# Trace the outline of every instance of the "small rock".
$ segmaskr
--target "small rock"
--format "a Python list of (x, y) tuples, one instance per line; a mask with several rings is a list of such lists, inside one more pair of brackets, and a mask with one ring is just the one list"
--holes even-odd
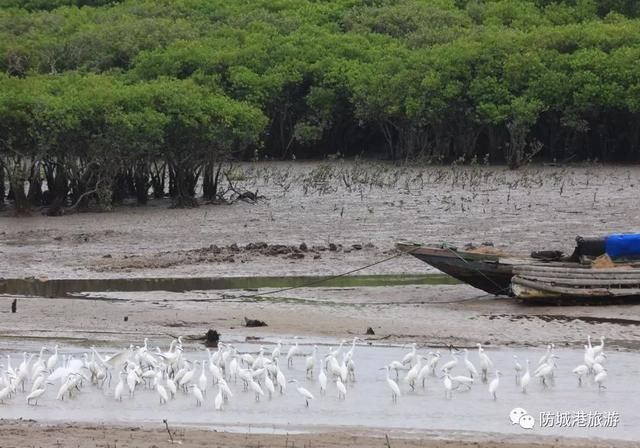
[(101, 257), (103, 258), (112, 258), (112, 255), (110, 254), (106, 254)]
[(338, 250), (338, 246), (336, 244), (332, 243), (330, 243), (329, 246), (329, 250), (332, 251), (336, 251)]
[(306, 252), (308, 251), (308, 247), (306, 243), (302, 242), (299, 247), (299, 251), (300, 250), (304, 252)]
[(128, 316), (124, 316), (124, 322), (128, 322)]
[(245, 246), (245, 250), (250, 251), (255, 250), (259, 247), (254, 243), (249, 243)]
[(365, 334), (368, 335), (375, 335), (375, 333), (373, 329), (371, 328), (373, 327), (368, 327)]
[(352, 244), (353, 245), (351, 247), (355, 250), (362, 250), (362, 248), (363, 248), (361, 244)]
[(316, 260), (321, 258), (321, 255), (317, 254), (315, 255), (314, 255), (313, 259)]
[(292, 253), (286, 256), (285, 258), (290, 259), (302, 259), (306, 256), (302, 253), (296, 252), (298, 253)]
[(234, 243), (229, 246), (229, 250), (230, 250), (234, 252), (239, 252), (240, 249), (236, 243)]

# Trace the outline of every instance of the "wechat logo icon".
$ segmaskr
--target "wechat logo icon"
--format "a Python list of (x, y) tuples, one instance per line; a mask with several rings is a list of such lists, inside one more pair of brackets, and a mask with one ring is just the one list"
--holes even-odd
[(512, 424), (512, 425), (517, 424), (524, 429), (532, 429), (535, 425), (535, 420), (533, 416), (529, 415), (525, 409), (521, 408), (515, 408), (509, 413), (509, 418)]

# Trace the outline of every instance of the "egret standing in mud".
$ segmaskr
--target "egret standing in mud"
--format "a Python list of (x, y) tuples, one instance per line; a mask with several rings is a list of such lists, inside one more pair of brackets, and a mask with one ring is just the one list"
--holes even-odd
[(318, 348), (317, 345), (314, 345), (312, 354), (306, 357), (305, 365), (306, 375), (308, 377), (313, 378), (313, 372), (315, 365)]
[(513, 357), (514, 361), (515, 379), (515, 384), (519, 386), (520, 381), (520, 377), (522, 369), (522, 366), (519, 361), (517, 356), (515, 354)]
[(497, 369), (495, 372), (495, 377), (490, 383), (489, 388), (489, 392), (495, 401), (496, 399), (497, 401), (497, 395), (496, 393), (499, 386), (499, 377), (501, 376), (501, 372)]
[(479, 343), (477, 344), (478, 350), (479, 364), (481, 369), (482, 381), (486, 383), (488, 378), (488, 371), (493, 365), (492, 361), (484, 351), (481, 344)]
[(520, 385), (521, 387), (522, 393), (526, 393), (526, 389), (529, 383), (531, 378), (530, 369), (530, 362), (527, 358), (526, 363), (526, 370), (520, 381)]
[(299, 351), (298, 340), (298, 336), (294, 336), (294, 339), (295, 345), (291, 346), (287, 354), (287, 364), (288, 368), (294, 367), (293, 366), (293, 358)]
[(314, 400), (315, 398), (307, 389), (303, 387), (298, 385), (298, 381), (295, 379), (293, 379), (288, 382), (292, 382), (296, 384), (296, 389), (297, 391), (305, 400), (306, 407), (309, 407), (309, 400)]
[(464, 362), (465, 366), (469, 372), (469, 377), (474, 378), (478, 376), (478, 374), (477, 370), (475, 366), (468, 358), (468, 351), (466, 348), (463, 350), (464, 354)]
[(320, 393), (321, 395), (325, 393), (326, 392), (327, 384), (327, 378), (324, 367), (324, 359), (321, 359), (320, 372), (318, 376), (318, 379), (320, 387)]
[(606, 369), (602, 369), (599, 373), (597, 373), (594, 379), (595, 382), (598, 386), (598, 390), (601, 391), (602, 389), (606, 389), (606, 387), (604, 384), (606, 379), (608, 375)]
[(390, 378), (389, 373), (390, 368), (388, 365), (382, 368), (383, 370), (384, 368), (386, 375), (386, 381), (388, 386), (392, 393), (392, 400), (395, 404), (397, 401), (399, 396), (401, 395), (400, 390), (398, 385), (395, 381)]

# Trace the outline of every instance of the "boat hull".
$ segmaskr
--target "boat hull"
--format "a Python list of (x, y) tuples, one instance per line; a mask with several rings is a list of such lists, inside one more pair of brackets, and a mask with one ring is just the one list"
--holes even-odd
[(472, 286), (494, 295), (507, 295), (510, 291), (510, 283), (513, 276), (513, 266), (499, 263), (499, 258), (494, 255), (479, 254), (447, 248), (439, 248), (419, 246), (398, 245), (398, 248), (410, 254), (416, 258), (455, 278)]

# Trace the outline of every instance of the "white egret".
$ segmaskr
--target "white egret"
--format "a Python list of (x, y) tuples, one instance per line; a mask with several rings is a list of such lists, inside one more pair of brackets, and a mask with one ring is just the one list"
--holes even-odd
[(26, 398), (27, 405), (29, 405), (31, 400), (35, 400), (35, 404), (37, 407), (37, 401), (40, 396), (44, 394), (46, 388), (42, 387), (32, 391)]
[(456, 352), (455, 352), (452, 348), (451, 353), (452, 360), (449, 361), (442, 366), (441, 370), (442, 372), (449, 371), (449, 372), (458, 364), (458, 360)]
[(275, 392), (275, 387), (273, 382), (267, 371), (265, 369), (264, 374), (264, 383), (269, 395), (269, 399), (271, 400), (272, 396)]
[(600, 339), (600, 345), (596, 346), (595, 346), (592, 348), (594, 356), (599, 354), (603, 351), (604, 347), (604, 336), (601, 336)]
[(469, 372), (469, 377), (473, 378), (478, 376), (478, 372), (475, 366), (468, 358), (468, 351), (465, 347), (465, 349), (463, 349), (464, 355), (464, 362), (465, 366)]
[(474, 383), (474, 379), (470, 377), (462, 375), (458, 375), (458, 376), (451, 377), (451, 381), (459, 385), (463, 385), (467, 387), (467, 389), (471, 389), (472, 384)]
[(122, 401), (122, 395), (124, 388), (124, 380), (125, 372), (121, 370), (120, 375), (119, 382), (118, 382), (114, 391), (114, 399), (120, 401)]
[[(185, 372), (179, 380), (178, 385), (184, 389), (186, 391), (187, 388), (193, 377), (195, 373), (195, 367), (193, 367)], [(198, 365), (200, 362), (195, 360), (194, 364)]]
[(177, 386), (175, 380), (171, 379), (172, 378), (167, 378), (166, 383), (166, 387), (168, 390), (170, 394), (172, 399), (174, 399), (176, 395), (177, 391)]
[(448, 370), (446, 370), (443, 379), (443, 383), (445, 390), (445, 398), (451, 399), (452, 397), (452, 388), (453, 386), (451, 378)]
[(53, 369), (56, 365), (58, 361), (58, 346), (57, 344), (54, 348), (54, 353), (48, 358), (47, 362), (46, 367), (48, 371), (52, 371)]
[(412, 364), (415, 359), (416, 355), (416, 349), (417, 345), (415, 342), (411, 344), (411, 352), (407, 353), (402, 359), (402, 364)]
[(40, 389), (44, 384), (45, 383), (45, 379), (43, 375), (42, 374), (36, 378), (33, 382), (32, 385), (31, 392), (35, 391), (36, 389)]
[(392, 400), (394, 403), (397, 402), (399, 396), (401, 395), (400, 390), (398, 385), (395, 381), (390, 378), (389, 374), (390, 366), (386, 366), (382, 368), (385, 370), (386, 374), (386, 382), (392, 393)]
[(198, 385), (204, 396), (205, 394), (206, 396), (206, 391), (208, 383), (207, 378), (205, 372), (205, 368), (208, 360), (204, 360), (201, 367), (201, 373), (198, 380)]
[(294, 339), (295, 345), (291, 346), (287, 354), (287, 364), (288, 368), (294, 367), (293, 366), (293, 358), (299, 351), (298, 340), (298, 336), (294, 336)]
[(550, 343), (547, 347), (545, 354), (540, 358), (538, 362), (538, 366), (543, 365), (541, 364), (546, 364), (550, 357), (551, 356), (552, 346)]
[(165, 405), (168, 401), (168, 395), (167, 391), (163, 385), (158, 382), (157, 384), (156, 382), (156, 389), (160, 399), (160, 403), (162, 406), (163, 402)]
[(387, 366), (391, 369), (395, 370), (396, 376), (396, 382), (399, 378), (399, 370), (408, 370), (409, 367), (406, 366), (402, 363), (398, 361), (393, 361)]
[(279, 368), (277, 364), (276, 365), (277, 370), (276, 375), (276, 382), (280, 390), (280, 393), (283, 394), (286, 392), (287, 382), (285, 377), (283, 373)]
[(598, 386), (598, 390), (606, 389), (606, 387), (604, 384), (606, 379), (608, 375), (606, 369), (602, 369), (599, 373), (597, 373), (594, 379), (594, 380)]
[(320, 363), (321, 361), (320, 372), (318, 376), (318, 379), (320, 387), (320, 393), (323, 394), (326, 392), (327, 384), (327, 377), (325, 373), (324, 364), (324, 359), (320, 359)]
[(305, 368), (306, 372), (306, 376), (309, 377), (313, 378), (313, 371), (315, 366), (315, 362), (317, 354), (318, 349), (317, 345), (314, 345), (312, 354), (311, 355), (306, 357)]
[(212, 361), (211, 360), (208, 364), (210, 373), (212, 378), (212, 384), (216, 385), (223, 376), (221, 371), (219, 367)]
[(282, 346), (282, 342), (283, 341), (279, 340), (276, 347), (272, 352), (271, 356), (272, 360), (275, 360), (280, 358)]
[(222, 390), (223, 396), (225, 401), (228, 401), (228, 399), (233, 397), (233, 396), (232, 392), (227, 383), (225, 379), (221, 379), (218, 384), (219, 389)]
[(552, 379), (553, 373), (556, 367), (555, 360), (558, 357), (555, 355), (551, 355), (547, 363), (540, 365), (535, 374), (535, 377), (540, 378), (544, 387), (548, 387), (548, 381)]
[(345, 399), (346, 397), (346, 392), (347, 394), (346, 388), (344, 384), (340, 378), (336, 378), (336, 385), (338, 392), (338, 399)]
[(490, 382), (489, 387), (489, 392), (491, 396), (492, 396), (494, 400), (497, 400), (497, 396), (496, 393), (499, 386), (499, 377), (501, 376), (501, 372), (497, 369), (495, 372), (495, 378)]
[(422, 368), (422, 364), (423, 358), (421, 355), (417, 355), (413, 358), (418, 360), (408, 372), (404, 379), (404, 380), (410, 387), (412, 391), (415, 390), (415, 384)]
[(488, 370), (494, 366), (491, 360), (488, 356), (484, 351), (481, 344), (479, 342), (477, 345), (478, 349), (479, 365), (480, 365), (482, 380), (483, 382), (487, 382), (488, 378)]
[(519, 385), (522, 368), (522, 366), (519, 361), (517, 356), (515, 354), (513, 357), (514, 361), (515, 379), (516, 386), (517, 385)]
[(188, 388), (190, 388), (192, 393), (196, 400), (196, 405), (197, 407), (201, 406), (204, 399), (202, 392), (198, 386), (194, 384), (189, 384)]
[(0, 390), (0, 403), (4, 404), (4, 400), (8, 398), (11, 392), (11, 387), (12, 386), (8, 385), (7, 386), (1, 389)]
[(249, 387), (255, 394), (255, 400), (256, 402), (260, 401), (260, 396), (264, 396), (264, 392), (260, 386), (252, 377), (249, 382)]
[(218, 387), (218, 392), (216, 396), (214, 401), (214, 405), (216, 410), (219, 411), (223, 410), (223, 400), (222, 389)]
[(589, 371), (589, 367), (583, 364), (581, 364), (572, 370), (572, 373), (576, 374), (578, 378), (578, 385), (581, 386), (582, 384), (582, 377), (588, 373)]
[(526, 389), (529, 383), (531, 378), (530, 369), (530, 362), (527, 358), (526, 363), (526, 370), (520, 381), (520, 383), (521, 389), (523, 393), (526, 393)]
[(316, 398), (307, 389), (299, 385), (298, 386), (298, 381), (295, 379), (293, 379), (288, 382), (292, 382), (296, 384), (296, 389), (297, 391), (305, 400), (306, 407), (310, 406), (309, 405), (309, 400), (313, 400)]

